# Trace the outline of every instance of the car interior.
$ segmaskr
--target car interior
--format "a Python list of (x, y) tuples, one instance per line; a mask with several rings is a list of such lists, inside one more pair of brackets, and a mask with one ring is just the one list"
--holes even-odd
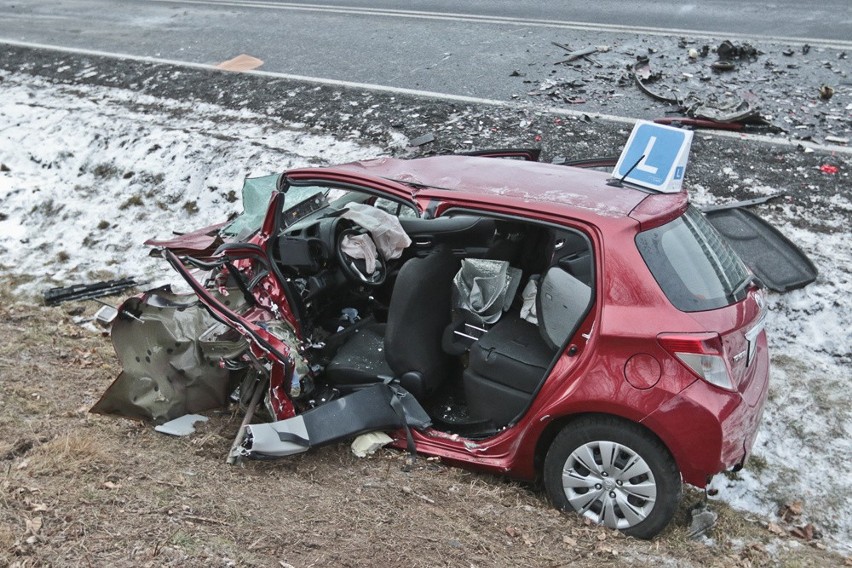
[[(273, 258), (299, 300), (303, 334), (312, 346), (308, 357), (330, 397), (394, 378), (424, 406), (438, 429), (473, 437), (488, 435), (514, 422), (527, 408), (558, 355), (583, 320), (594, 302), (594, 265), (590, 240), (578, 230), (453, 209), (434, 219), (419, 218), (409, 205), (355, 191), (336, 191), (336, 199), (323, 201), (319, 194), (301, 212), (283, 211), (272, 247)], [(344, 237), (369, 233), (346, 217), (347, 206), (352, 203), (369, 206), (396, 219), (410, 242), (397, 259), (378, 257), (371, 272), (366, 260), (342, 254)]]

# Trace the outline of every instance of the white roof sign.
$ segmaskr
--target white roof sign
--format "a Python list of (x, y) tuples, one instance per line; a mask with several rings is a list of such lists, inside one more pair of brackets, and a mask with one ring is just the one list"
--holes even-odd
[(613, 171), (613, 177), (643, 187), (661, 192), (674, 193), (681, 191), (682, 182), (694, 132), (641, 120), (636, 123)]

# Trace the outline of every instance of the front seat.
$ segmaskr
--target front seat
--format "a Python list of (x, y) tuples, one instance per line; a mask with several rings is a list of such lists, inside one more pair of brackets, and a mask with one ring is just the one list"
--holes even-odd
[(384, 375), (397, 378), (402, 386), (420, 401), (434, 393), (448, 372), (453, 359), (442, 350), (441, 341), (443, 330), (450, 322), (452, 279), (459, 268), (459, 262), (449, 249), (440, 246), (422, 258), (412, 258), (402, 266), (392, 292), (387, 324), (375, 323), (359, 330), (348, 342), (341, 346), (325, 370), (326, 381), (334, 385), (355, 387), (380, 381)]

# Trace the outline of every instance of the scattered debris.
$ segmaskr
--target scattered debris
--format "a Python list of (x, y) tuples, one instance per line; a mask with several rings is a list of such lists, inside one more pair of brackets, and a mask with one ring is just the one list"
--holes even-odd
[(662, 76), (658, 73), (651, 72), (650, 62), (646, 56), (640, 56), (637, 60), (633, 67), (632, 72), (635, 81), (637, 85), (645, 94), (658, 101), (679, 105), (681, 104), (680, 100), (676, 97), (670, 97), (656, 93), (647, 87), (646, 83), (651, 83), (656, 81)]
[(763, 53), (750, 44), (745, 42), (739, 45), (733, 43), (729, 40), (725, 40), (716, 47), (717, 56), (721, 60), (740, 59), (744, 58), (749, 59), (754, 59)]
[(845, 145), (849, 143), (849, 138), (844, 137), (830, 136), (826, 136), (824, 140), (829, 143), (840, 144)]
[(726, 71), (731, 71), (735, 69), (735, 64), (728, 60), (720, 60), (711, 64), (711, 68), (715, 71), (723, 72)]
[(383, 432), (370, 432), (359, 436), (351, 443), (351, 448), (354, 455), (361, 458), (374, 454), (377, 450), (393, 441), (393, 439)]
[(240, 72), (252, 70), (258, 68), (264, 64), (263, 61), (255, 57), (245, 54), (241, 54), (229, 60), (220, 63), (215, 66), (218, 69), (228, 71)]
[(810, 541), (821, 538), (821, 534), (811, 522), (804, 525), (795, 527), (790, 530), (790, 534), (795, 537), (806, 541)]
[(839, 169), (837, 166), (829, 164), (822, 164), (819, 169), (824, 173), (830, 175), (834, 175), (838, 173)]
[(66, 301), (91, 299), (106, 296), (113, 295), (128, 289), (135, 287), (141, 283), (132, 278), (126, 278), (122, 279), (112, 280), (89, 284), (81, 284), (64, 287), (51, 288), (43, 293), (45, 305), (50, 306), (55, 306)]
[(0, 163), (0, 172), (7, 172), (11, 171), (9, 167), (4, 163)]
[(690, 509), (690, 525), (687, 534), (689, 538), (696, 539), (707, 533), (715, 525), (718, 518), (718, 514), (708, 508), (706, 501), (701, 501)]
[(835, 91), (833, 87), (826, 85), (821, 85), (819, 89), (819, 95), (822, 100), (827, 100), (831, 99)]
[(687, 110), (687, 114), (691, 117), (710, 120), (719, 123), (739, 123), (768, 124), (760, 114), (759, 109), (744, 99), (737, 99), (724, 104), (714, 105), (708, 102), (701, 102), (692, 106)]
[[(685, 112), (694, 105), (720, 106), (739, 105), (742, 98), (749, 103), (755, 116), (744, 119), (716, 120), (728, 123), (742, 122), (742, 126), (723, 126), (709, 123), (681, 124), (698, 128), (723, 128), (727, 130), (758, 130), (762, 133), (784, 133), (794, 138), (821, 142), (826, 134), (848, 137), (844, 111), (850, 94), (838, 88), (844, 72), (823, 49), (819, 49), (823, 61), (808, 61), (816, 50), (798, 46), (790, 53), (793, 59), (782, 62), (781, 51), (786, 47), (728, 40), (711, 44), (699, 44), (686, 38), (657, 38), (639, 41), (621, 40), (606, 51), (598, 47), (551, 42), (565, 52), (565, 57), (554, 57), (548, 63), (531, 61), (529, 69), (523, 68), (526, 83), (539, 84), (538, 88), (527, 89), (526, 97), (547, 97), (559, 106), (581, 104), (592, 110), (605, 113), (610, 105), (628, 105), (636, 116), (655, 118), (652, 113), (664, 106), (678, 106), (680, 115), (695, 118), (704, 118)], [(836, 90), (828, 105), (815, 111), (812, 105), (820, 85), (831, 85)], [(593, 62), (597, 70), (591, 72), (582, 59)], [(547, 75), (536, 80), (537, 69), (546, 70)], [(800, 66), (799, 72), (790, 70), (789, 65)], [(565, 65), (552, 66), (553, 60)]]
[(790, 522), (801, 515), (802, 515), (804, 509), (802, 501), (793, 501), (793, 502), (785, 504), (779, 512), (779, 517), (785, 522)]
[(555, 65), (570, 63), (578, 59), (583, 58), (588, 60), (588, 56), (598, 52), (598, 47), (592, 46), (577, 50), (572, 50), (566, 46), (553, 42), (552, 43), (556, 46), (568, 51), (566, 59), (556, 62)]
[(718, 211), (726, 209), (744, 208), (766, 203), (772, 200), (785, 196), (786, 192), (780, 192), (766, 196), (724, 204), (707, 206), (699, 208), (705, 213), (714, 211)]
[(436, 139), (433, 133), (428, 133), (423, 135), (422, 135), (413, 139), (409, 141), (409, 146), (414, 147), (418, 147), (432, 142)]
[(194, 414), (188, 414), (172, 420), (160, 425), (155, 426), (155, 431), (174, 436), (187, 436), (195, 432), (194, 424), (198, 422), (207, 422), (208, 418), (202, 415)]

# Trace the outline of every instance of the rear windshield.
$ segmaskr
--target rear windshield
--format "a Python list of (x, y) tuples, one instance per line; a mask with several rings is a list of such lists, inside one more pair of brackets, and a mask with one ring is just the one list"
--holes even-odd
[(748, 276), (748, 271), (740, 258), (712, 226), (701, 212), (690, 205), (684, 215), (662, 226), (639, 233), (636, 238), (637, 248), (663, 291), (674, 306), (680, 310), (690, 312), (708, 310), (723, 307), (741, 300), (745, 293), (741, 285)]

